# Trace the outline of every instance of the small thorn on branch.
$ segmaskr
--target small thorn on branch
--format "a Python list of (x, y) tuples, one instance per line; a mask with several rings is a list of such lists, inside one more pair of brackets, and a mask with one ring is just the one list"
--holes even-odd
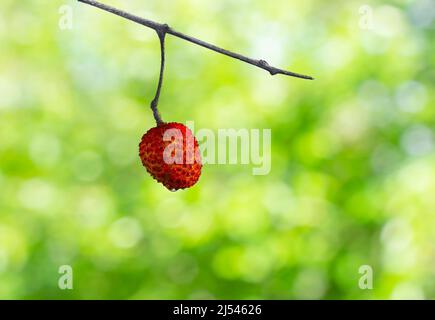
[(264, 67), (269, 67), (270, 65), (266, 62), (268, 61), (263, 60), (259, 60), (259, 64)]

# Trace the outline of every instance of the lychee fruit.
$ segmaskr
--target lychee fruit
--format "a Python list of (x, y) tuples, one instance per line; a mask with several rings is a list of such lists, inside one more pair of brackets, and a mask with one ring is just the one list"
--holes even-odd
[(181, 123), (172, 122), (170, 123), (162, 123), (148, 130), (143, 136), (139, 145), (139, 153), (142, 163), (151, 176), (171, 191), (188, 188), (194, 185), (198, 180), (201, 174), (202, 163), (198, 143), (190, 129)]

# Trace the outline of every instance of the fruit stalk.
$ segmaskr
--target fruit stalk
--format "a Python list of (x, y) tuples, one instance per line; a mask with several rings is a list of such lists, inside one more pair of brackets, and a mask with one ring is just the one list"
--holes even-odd
[(161, 62), (159, 80), (155, 97), (154, 98), (151, 103), (151, 107), (155, 121), (158, 126), (164, 123), (158, 110), (158, 104), (161, 91), (163, 82), (164, 71), (165, 65), (165, 40), (167, 29), (167, 25), (165, 25), (165, 27), (161, 30), (156, 31), (159, 38), (161, 51)]

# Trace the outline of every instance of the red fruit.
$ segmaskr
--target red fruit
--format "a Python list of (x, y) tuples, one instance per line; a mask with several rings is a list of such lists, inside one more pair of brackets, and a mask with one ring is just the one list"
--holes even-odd
[(139, 153), (142, 163), (151, 176), (167, 188), (172, 191), (191, 187), (197, 182), (200, 176), (202, 166), (198, 143), (190, 129), (180, 123), (171, 122), (173, 123), (164, 123), (148, 130), (143, 136), (139, 146)]

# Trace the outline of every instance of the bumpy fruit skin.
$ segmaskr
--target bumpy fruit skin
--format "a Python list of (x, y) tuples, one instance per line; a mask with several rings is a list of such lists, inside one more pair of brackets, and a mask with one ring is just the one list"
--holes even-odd
[[(198, 143), (191, 130), (181, 123), (171, 122), (173, 123), (164, 123), (150, 129), (144, 134), (139, 145), (139, 153), (142, 163), (151, 176), (171, 191), (188, 188), (194, 185), (198, 180), (201, 174), (201, 170), (202, 166)], [(167, 158), (169, 155), (174, 160), (177, 153), (179, 160), (175, 163), (168, 163)], [(171, 137), (173, 132), (179, 132), (177, 138)], [(166, 131), (170, 129), (180, 130), (178, 131)], [(168, 133), (164, 138), (165, 132)]]

